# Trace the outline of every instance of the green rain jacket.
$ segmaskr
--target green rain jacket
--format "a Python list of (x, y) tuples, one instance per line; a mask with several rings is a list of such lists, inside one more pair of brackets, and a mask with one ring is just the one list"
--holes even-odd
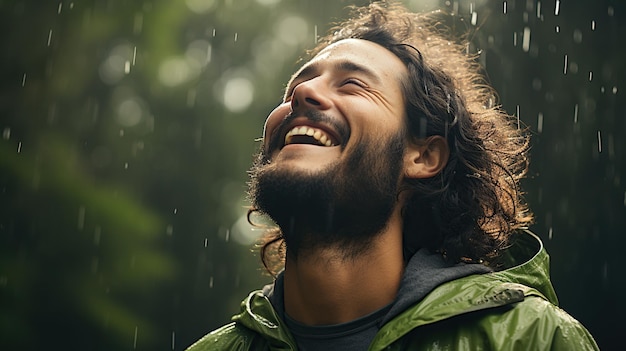
[[(521, 236), (505, 255), (505, 266), (510, 268), (495, 272), (464, 277), (438, 286), (420, 301), (395, 317), (381, 328), (370, 345), (369, 350), (580, 350), (599, 350), (594, 340), (582, 325), (557, 306), (557, 299), (549, 278), (549, 257), (539, 238), (529, 232)], [(233, 322), (208, 334), (190, 347), (187, 351), (224, 350), (297, 350), (296, 342), (262, 291), (254, 291), (242, 302), (241, 312), (232, 318)]]

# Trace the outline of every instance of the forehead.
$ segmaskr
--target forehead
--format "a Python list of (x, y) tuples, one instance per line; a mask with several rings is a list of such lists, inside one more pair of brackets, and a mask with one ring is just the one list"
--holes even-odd
[(328, 46), (322, 50), (313, 58), (303, 65), (301, 69), (295, 73), (291, 80), (305, 73), (316, 70), (321, 70), (327, 67), (342, 68), (356, 71), (360, 70), (365, 73), (372, 75), (373, 80), (378, 80), (382, 83), (392, 84), (400, 81), (405, 76), (407, 71), (405, 66), (399, 58), (390, 51), (379, 45), (370, 41), (359, 39), (344, 39)]

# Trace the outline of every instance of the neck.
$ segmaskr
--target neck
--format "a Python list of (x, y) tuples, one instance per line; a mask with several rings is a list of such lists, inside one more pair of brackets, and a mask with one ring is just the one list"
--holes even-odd
[(385, 230), (376, 237), (370, 248), (358, 256), (346, 258), (340, 248), (324, 248), (300, 256), (294, 259), (287, 256), (285, 267), (284, 282), (285, 310), (290, 317), (302, 323), (310, 325), (328, 325), (348, 322), (373, 312), (391, 303), (395, 298), (404, 270), (404, 262), (402, 254), (402, 230), (400, 213), (396, 210)]

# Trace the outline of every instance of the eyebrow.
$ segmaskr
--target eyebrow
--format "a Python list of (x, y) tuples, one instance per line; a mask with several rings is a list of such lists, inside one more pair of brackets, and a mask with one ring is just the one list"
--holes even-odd
[(335, 68), (339, 71), (346, 72), (352, 72), (361, 73), (367, 76), (371, 79), (377, 83), (379, 83), (381, 80), (379, 76), (371, 70), (363, 65), (358, 64), (352, 61), (341, 61), (335, 64)]
[[(347, 60), (342, 60), (332, 64), (332, 69), (340, 72), (349, 73), (359, 73), (363, 74), (377, 84), (381, 82), (381, 78), (373, 71), (363, 65)], [(293, 82), (306, 77), (315, 75), (320, 69), (321, 61), (317, 61), (304, 67), (291, 78), (287, 87), (286, 94), (291, 88)]]

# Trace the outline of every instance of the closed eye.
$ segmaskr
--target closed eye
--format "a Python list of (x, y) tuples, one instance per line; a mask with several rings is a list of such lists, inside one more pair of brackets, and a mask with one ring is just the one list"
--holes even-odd
[(345, 79), (347, 80), (343, 81), (342, 85), (348, 85), (353, 84), (351, 85), (356, 85), (362, 88), (366, 88), (367, 86), (365, 83), (359, 80), (354, 78), (349, 78), (351, 79)]

